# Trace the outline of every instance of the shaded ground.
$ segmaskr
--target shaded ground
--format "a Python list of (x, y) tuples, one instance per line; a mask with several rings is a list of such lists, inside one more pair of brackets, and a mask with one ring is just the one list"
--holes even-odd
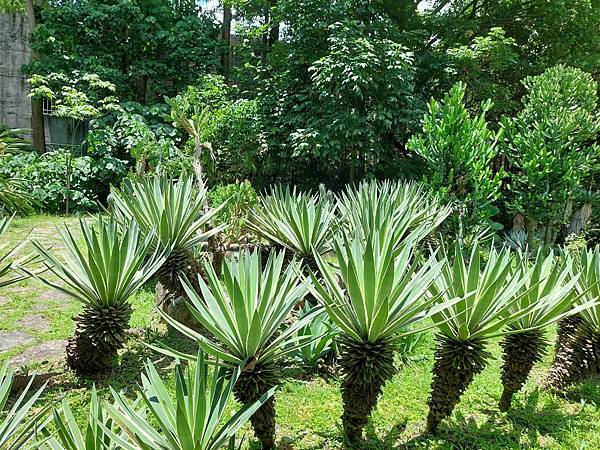
[[(391, 449), (483, 449), (528, 448), (551, 449), (600, 448), (600, 389), (597, 382), (591, 381), (561, 397), (538, 391), (536, 386), (543, 377), (550, 358), (537, 368), (523, 392), (516, 396), (513, 409), (507, 414), (498, 412), (496, 404), (501, 392), (499, 362), (500, 348), (495, 344), (491, 349), (496, 359), (475, 381), (463, 398), (451, 419), (443, 423), (437, 437), (423, 436), (432, 363), (433, 335), (427, 335), (418, 346), (418, 362), (403, 368), (387, 385), (368, 429), (368, 439), (363, 448), (376, 450)], [(77, 303), (47, 289), (34, 280), (28, 280), (0, 292), (0, 363), (8, 359), (24, 372), (47, 374), (51, 382), (43, 401), (53, 401), (65, 393), (81, 421), (85, 420), (91, 383), (76, 378), (65, 368), (63, 346), (73, 330), (72, 318), (81, 309)], [(280, 449), (343, 449), (340, 428), (341, 400), (338, 381), (303, 375), (286, 381), (277, 395), (277, 433)], [(108, 380), (97, 383), (101, 396), (108, 397), (108, 385), (131, 392), (136, 385), (145, 358), (154, 359), (166, 377), (170, 377), (171, 361), (149, 351), (142, 341), (158, 341), (167, 339), (152, 310), (153, 294), (150, 287), (133, 298), (134, 313), (130, 324), (135, 331), (121, 357), (121, 365)], [(15, 242), (33, 229), (31, 236), (60, 251), (60, 241), (55, 227), (66, 222), (73, 232), (77, 226), (76, 220), (39, 216), (15, 222), (9, 237)]]

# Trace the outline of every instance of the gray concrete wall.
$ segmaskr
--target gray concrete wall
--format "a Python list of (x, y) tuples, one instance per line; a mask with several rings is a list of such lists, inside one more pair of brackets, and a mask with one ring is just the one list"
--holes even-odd
[(28, 85), (21, 69), (23, 65), (29, 62), (30, 54), (27, 39), (29, 32), (27, 17), (16, 14), (1, 14), (0, 19), (0, 125), (6, 126), (10, 128), (31, 128), (31, 102), (28, 96), (29, 92)]

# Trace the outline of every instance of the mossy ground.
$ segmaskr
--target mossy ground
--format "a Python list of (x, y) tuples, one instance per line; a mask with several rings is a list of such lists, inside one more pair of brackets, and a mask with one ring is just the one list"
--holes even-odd
[[(484, 372), (475, 378), (450, 419), (443, 422), (436, 437), (424, 435), (434, 344), (433, 334), (429, 334), (417, 345), (415, 361), (403, 367), (385, 387), (371, 421), (367, 427), (367, 440), (362, 448), (377, 450), (400, 448), (447, 449), (490, 449), (521, 448), (550, 449), (600, 449), (600, 386), (597, 380), (592, 380), (571, 390), (564, 397), (538, 390), (551, 358), (550, 354), (534, 370), (524, 389), (514, 397), (512, 409), (507, 413), (499, 413), (497, 403), (502, 391), (500, 376), (501, 348), (496, 341), (490, 348), (494, 358)], [(289, 369), (289, 376), (277, 394), (277, 440), (280, 449), (340, 449), (344, 446), (341, 434), (341, 398), (338, 380), (304, 375), (300, 369)], [(56, 294), (31, 278), (0, 293), (5, 302), (0, 306), (0, 330), (25, 331), (33, 335), (38, 343), (51, 340), (68, 339), (73, 331), (72, 317), (80, 311), (80, 304)], [(172, 386), (171, 369), (173, 361), (149, 350), (143, 343), (170, 340), (171, 345), (185, 346), (193, 352), (193, 344), (171, 341), (153, 310), (154, 291), (149, 287), (134, 296), (132, 300), (134, 311), (130, 326), (135, 330), (126, 348), (120, 355), (120, 365), (108, 379), (95, 382), (102, 398), (109, 398), (108, 386), (133, 394), (138, 384), (139, 375), (147, 358), (153, 360)], [(35, 364), (27, 368), (27, 372), (54, 373), (43, 397), (43, 402), (52, 402), (65, 395), (82, 424), (86, 419), (91, 382), (78, 379), (60, 362)], [(60, 251), (61, 245), (56, 227), (65, 224), (74, 232), (78, 227), (76, 219), (43, 216), (14, 220), (7, 240), (14, 243), (28, 235)], [(33, 314), (42, 315), (49, 323), (48, 330), (39, 332), (24, 329), (19, 323), (22, 318)], [(0, 364), (26, 349), (22, 346), (0, 354)]]

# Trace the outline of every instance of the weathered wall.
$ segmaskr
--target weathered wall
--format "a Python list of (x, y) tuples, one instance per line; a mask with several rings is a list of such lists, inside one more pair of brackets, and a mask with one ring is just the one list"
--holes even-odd
[(28, 96), (29, 91), (26, 79), (21, 70), (22, 66), (30, 61), (30, 52), (27, 42), (27, 38), (29, 30), (27, 17), (16, 14), (1, 14), (0, 19), (0, 124), (12, 128), (31, 128), (31, 102)]

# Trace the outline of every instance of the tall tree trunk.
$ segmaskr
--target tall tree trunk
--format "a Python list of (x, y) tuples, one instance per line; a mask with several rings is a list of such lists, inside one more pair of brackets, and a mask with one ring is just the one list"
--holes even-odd
[[(45, 150), (45, 140), (44, 121), (42, 99), (40, 98), (31, 98), (32, 112), (31, 126), (32, 130), (32, 142), (33, 146), (39, 153), (43, 153)], [(31, 33), (40, 22), (40, 10), (43, 4), (43, 0), (26, 0), (26, 11)], [(31, 61), (40, 58), (32, 48), (31, 57)]]
[(231, 31), (232, 15), (232, 11), (231, 7), (224, 4), (223, 9), (222, 37), (223, 43), (224, 41), (225, 48), (221, 55), (221, 64), (225, 73), (227, 78), (229, 72), (231, 68)]

